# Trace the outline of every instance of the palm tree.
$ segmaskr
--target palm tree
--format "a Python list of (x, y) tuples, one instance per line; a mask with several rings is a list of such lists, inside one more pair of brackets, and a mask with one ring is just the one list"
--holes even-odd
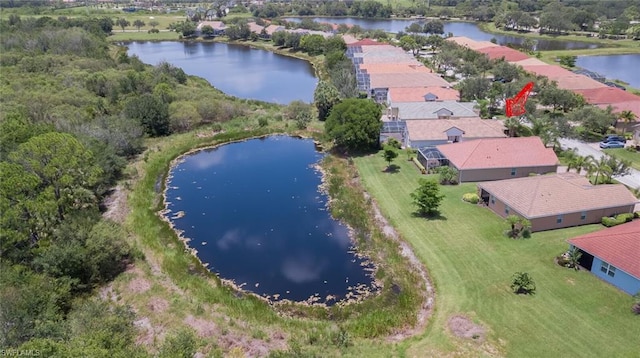
[(518, 129), (520, 128), (521, 124), (519, 118), (515, 117), (508, 117), (504, 122), (505, 127), (507, 127), (508, 131), (508, 136), (511, 137), (516, 137), (518, 134)]
[(568, 251), (568, 256), (567, 254), (568, 261), (568, 265), (576, 270), (576, 271), (580, 269), (580, 265), (579, 261), (582, 256), (582, 252), (576, 247), (574, 247)]
[(599, 181), (600, 175), (610, 178), (610, 176), (613, 172), (612, 168), (608, 164), (608, 160), (606, 156), (602, 156), (598, 161), (594, 161), (592, 168), (591, 166), (592, 173), (596, 174), (595, 178), (594, 185), (598, 185)]
[(573, 168), (573, 164), (575, 160), (578, 156), (575, 148), (573, 148), (568, 150), (563, 153), (563, 156), (567, 163), (567, 173), (571, 169)]
[(619, 115), (619, 119), (625, 123), (623, 127), (623, 134), (626, 133), (627, 124), (635, 121), (636, 117), (635, 113), (629, 110), (624, 110), (626, 111), (622, 111)]
[(580, 174), (582, 170), (584, 170), (588, 172), (590, 167), (593, 165), (594, 160), (593, 156), (589, 155), (587, 156), (575, 156), (571, 162), (569, 163), (568, 170), (571, 169), (575, 169), (578, 175), (579, 174)]

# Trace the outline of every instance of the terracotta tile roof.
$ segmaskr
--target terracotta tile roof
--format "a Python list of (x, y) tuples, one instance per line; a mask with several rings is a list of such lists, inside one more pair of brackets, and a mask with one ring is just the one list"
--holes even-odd
[(546, 64), (540, 65), (521, 65), (524, 70), (536, 74), (534, 75), (544, 76), (552, 80), (555, 80), (562, 77), (571, 76), (575, 76), (576, 74), (559, 66)]
[(526, 59), (513, 62), (511, 63), (521, 66), (544, 66), (549, 65), (546, 63), (536, 58), (528, 58)]
[(363, 63), (358, 67), (362, 70), (366, 70), (366, 72), (370, 74), (377, 73), (432, 73), (433, 71), (417, 61), (415, 61), (415, 64), (401, 63)]
[[(637, 119), (640, 119), (640, 101), (631, 101), (627, 102), (623, 102), (615, 103), (611, 104), (614, 113), (619, 113), (627, 110), (633, 112), (636, 116)], [(599, 107), (605, 109), (610, 105), (607, 104), (596, 105)]]
[(504, 133), (504, 127), (502, 121), (492, 120), (485, 120), (478, 117), (471, 118), (449, 119), (408, 120), (406, 123), (410, 141), (433, 140), (448, 140), (446, 131), (454, 127), (458, 128), (464, 132), (464, 137), (469, 138), (501, 138), (506, 137)]
[(580, 75), (569, 76), (560, 78), (555, 80), (557, 82), (558, 88), (574, 91), (580, 89), (586, 89), (603, 88), (608, 86), (598, 81), (592, 79), (586, 76)]
[(459, 45), (468, 48), (472, 50), (476, 50), (489, 47), (499, 47), (500, 45), (493, 43), (489, 41), (478, 41), (465, 37), (457, 37), (453, 36), (455, 37), (450, 37), (445, 40), (449, 41), (454, 42)]
[(395, 87), (389, 88), (389, 92), (388, 95), (391, 103), (410, 102), (424, 102), (425, 100), (424, 96), (431, 93), (437, 96), (437, 101), (458, 101), (460, 96), (459, 91), (453, 88), (440, 87), (436, 86), (431, 86), (429, 87), (409, 87), (401, 88)]
[(477, 49), (478, 52), (486, 54), (490, 59), (498, 59), (503, 58), (509, 62), (522, 61), (530, 57), (526, 54), (521, 52), (504, 46), (496, 46), (494, 47), (488, 47)]
[(341, 36), (347, 45), (353, 45), (353, 44), (358, 42), (358, 39), (355, 37), (351, 35), (347, 34), (343, 34), (339, 36)]
[(573, 92), (575, 92), (582, 95), (589, 104), (610, 104), (624, 102), (640, 101), (640, 96), (631, 93), (617, 88), (607, 86), (593, 89), (578, 89)]
[(259, 25), (255, 22), (248, 22), (247, 24), (250, 30), (250, 31), (255, 33), (260, 34), (262, 30), (264, 27), (260, 25)]
[(559, 66), (553, 65), (524, 65), (522, 69), (540, 76), (544, 76), (557, 83), (559, 88), (569, 90), (586, 89), (603, 88), (609, 86), (583, 75), (576, 74)]
[(285, 27), (280, 25), (276, 25), (270, 24), (272, 25), (268, 25), (265, 29), (266, 33), (271, 36), (274, 33), (280, 31), (284, 31), (285, 29)]
[(634, 221), (580, 236), (568, 240), (569, 243), (596, 257), (637, 278), (640, 279), (640, 220), (636, 219)]
[(558, 164), (558, 159), (552, 148), (546, 148), (539, 137), (517, 137), (515, 138), (481, 139), (437, 146), (438, 150), (453, 164), (460, 170), (465, 169), (506, 168), (547, 166), (553, 166)]
[(225, 29), (226, 27), (226, 25), (221, 21), (201, 21), (197, 26), (197, 30), (202, 30), (202, 27), (207, 26), (207, 25), (212, 27), (214, 29)]
[(434, 86), (441, 87), (446, 87), (451, 85), (446, 80), (442, 79), (439, 75), (430, 73), (422, 73), (378, 73), (370, 74), (370, 88), (414, 87), (430, 87)]
[(479, 183), (478, 187), (485, 189), (518, 213), (528, 219), (568, 213), (572, 213), (619, 206), (636, 204), (638, 200), (623, 184), (607, 184), (592, 186), (586, 178), (573, 173), (563, 173), (565, 174), (546, 175)]

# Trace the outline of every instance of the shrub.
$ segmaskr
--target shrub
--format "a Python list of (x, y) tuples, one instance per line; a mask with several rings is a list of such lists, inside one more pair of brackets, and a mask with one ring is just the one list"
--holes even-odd
[(465, 201), (473, 204), (477, 204), (479, 201), (479, 196), (476, 194), (478, 193), (467, 193), (463, 195), (463, 201)]
[(155, 34), (160, 32), (159, 29), (154, 29), (156, 28), (148, 30), (148, 33), (151, 34)]
[(607, 227), (611, 227), (632, 221), (634, 217), (637, 214), (633, 213), (622, 213), (624, 214), (619, 214), (614, 217), (604, 217), (601, 219), (601, 223), (605, 226)]
[(439, 178), (440, 184), (447, 185), (445, 184), (456, 185), (458, 184), (458, 170), (454, 168), (447, 166), (443, 166), (436, 169), (439, 174)]
[(401, 149), (401, 142), (396, 139), (392, 137), (387, 140), (386, 144), (392, 147), (397, 149)]
[(266, 118), (262, 117), (261, 116), (258, 120), (258, 125), (261, 127), (266, 127), (268, 124), (268, 120)]
[(516, 272), (513, 276), (512, 284), (510, 286), (514, 293), (519, 294), (534, 294), (536, 289), (535, 282), (529, 274), (525, 272)]

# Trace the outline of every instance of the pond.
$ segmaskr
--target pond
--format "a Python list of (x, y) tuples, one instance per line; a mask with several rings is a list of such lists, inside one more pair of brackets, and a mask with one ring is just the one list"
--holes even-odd
[(312, 140), (280, 136), (269, 136), (203, 150), (183, 156), (170, 170), (165, 195), (166, 207), (165, 216), (182, 236), (190, 240), (188, 245), (197, 251), (196, 255), (214, 273), (222, 279), (230, 280), (238, 287), (274, 301), (285, 299), (300, 302), (332, 304), (349, 298), (361, 289), (376, 290), (372, 274), (374, 267), (354, 252), (347, 227), (332, 218), (327, 208), (327, 195), (320, 190), (322, 176), (316, 165), (324, 155), (316, 150)]
[(604, 75), (609, 80), (617, 79), (627, 83), (636, 89), (640, 89), (640, 71), (637, 70), (640, 65), (640, 54), (626, 54), (624, 55), (583, 56), (578, 56), (576, 62), (576, 66)]
[[(372, 19), (341, 17), (316, 17), (311, 19), (317, 22), (324, 22), (340, 24), (358, 25), (366, 30), (382, 29), (386, 32), (397, 33), (406, 30), (404, 29), (414, 22), (423, 23), (427, 21), (423, 19)], [(451, 32), (456, 36), (464, 36), (479, 41), (488, 41), (495, 37), (500, 45), (521, 45), (525, 39), (524, 37), (493, 34), (482, 31), (475, 23), (469, 22), (460, 22), (453, 21), (449, 22), (444, 22), (444, 34)], [(535, 40), (537, 50), (555, 50), (576, 49), (597, 48), (602, 46), (598, 44), (573, 41), (539, 39), (541, 40)], [(299, 22), (304, 18), (298, 17), (287, 17), (285, 20)]]
[(299, 100), (309, 103), (313, 101), (313, 93), (317, 82), (313, 68), (309, 62), (263, 50), (255, 49), (246, 46), (218, 43), (162, 41), (164, 42), (134, 42), (126, 43), (129, 55), (136, 55), (145, 63), (156, 65), (163, 60), (183, 69), (188, 74), (204, 78), (217, 88), (227, 94), (245, 99), (253, 99), (283, 104), (287, 104), (295, 100)]

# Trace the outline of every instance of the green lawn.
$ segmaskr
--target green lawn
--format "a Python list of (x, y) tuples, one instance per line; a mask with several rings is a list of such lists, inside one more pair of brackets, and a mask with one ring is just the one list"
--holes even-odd
[[(640, 344), (639, 321), (630, 311), (632, 298), (585, 271), (578, 272), (555, 265), (552, 258), (567, 249), (565, 239), (602, 228), (599, 224), (533, 234), (529, 240), (513, 240), (505, 238), (503, 221), (488, 209), (463, 202), (460, 197), (467, 192), (475, 192), (475, 184), (441, 187), (446, 197), (441, 207), (442, 218), (431, 220), (412, 216), (413, 208), (409, 194), (416, 188), (419, 175), (413, 164), (399, 158), (394, 162), (401, 167), (398, 173), (384, 173), (385, 162), (380, 155), (354, 158), (366, 188), (374, 197), (389, 220), (412, 246), (416, 254), (427, 267), (436, 288), (435, 312), (424, 335), (403, 344), (407, 356), (463, 355), (468, 356), (492, 354), (520, 357), (572, 356), (621, 357), (637, 356), (637, 348)], [(447, 320), (454, 314), (463, 314), (486, 326), (489, 340), (483, 345), (462, 342), (448, 333)], [(518, 296), (510, 292), (509, 285), (515, 271), (527, 271), (533, 276), (538, 288), (534, 296)]]
[(636, 152), (632, 152), (622, 148), (616, 148), (614, 149), (605, 149), (604, 152), (616, 158), (630, 161), (633, 168), (640, 171), (640, 153)]

